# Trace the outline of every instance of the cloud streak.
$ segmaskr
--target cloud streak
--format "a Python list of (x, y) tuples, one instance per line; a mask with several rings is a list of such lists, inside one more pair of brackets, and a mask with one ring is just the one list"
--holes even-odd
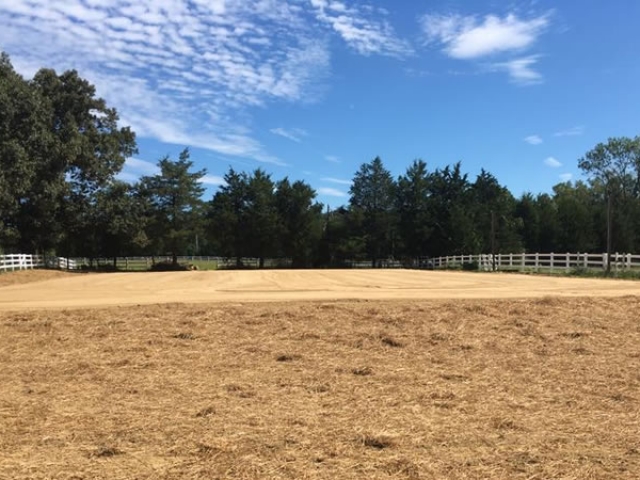
[(299, 128), (287, 129), (280, 127), (269, 130), (271, 133), (285, 138), (298, 143), (302, 143), (302, 138), (308, 136), (308, 132), (304, 130)]
[(495, 15), (487, 15), (482, 20), (475, 16), (445, 15), (432, 15), (426, 14), (421, 19), (421, 25), (428, 44), (435, 43), (440, 45), (448, 56), (458, 59), (475, 59), (499, 53), (520, 51), (533, 45), (549, 24), (549, 16), (545, 15), (525, 20), (519, 18), (514, 14), (509, 14), (503, 18)]
[(333, 197), (344, 198), (348, 197), (347, 193), (337, 189), (330, 187), (321, 187), (317, 189), (317, 192), (322, 195)]
[(525, 139), (523, 140), (531, 145), (538, 145), (543, 143), (543, 139), (538, 135), (531, 135), (524, 138)]
[(398, 38), (381, 11), (353, 3), (325, 2), (319, 0), (287, 2), (272, 0), (165, 0), (134, 2), (127, 0), (0, 0), (0, 45), (12, 55), (16, 67), (25, 75), (32, 75), (40, 66), (49, 66), (59, 71), (73, 68), (97, 86), (97, 93), (120, 111), (123, 124), (129, 124), (139, 135), (172, 144), (193, 146), (225, 154), (278, 165), (285, 163), (268, 153), (249, 128), (252, 109), (276, 103), (307, 103), (316, 99), (330, 71), (330, 43), (332, 35), (338, 35), (358, 54), (402, 57), (411, 51), (410, 46)]
[(349, 6), (345, 3), (332, 0), (309, 0), (315, 11), (316, 18), (322, 23), (328, 26), (344, 40), (350, 48), (363, 55), (369, 55), (376, 54), (399, 58), (403, 58), (412, 55), (414, 51), (410, 43), (398, 36), (385, 17), (388, 13), (383, 9), (376, 9), (370, 6), (359, 6), (353, 5)]
[(496, 15), (488, 15), (480, 17), (474, 15), (464, 16), (456, 14), (441, 15), (437, 14), (426, 14), (419, 18), (426, 46), (436, 45), (450, 58), (458, 60), (478, 60), (499, 57), (505, 58), (501, 61), (494, 61), (489, 64), (489, 70), (506, 72), (513, 83), (521, 85), (531, 85), (541, 83), (543, 79), (542, 75), (533, 68), (539, 59), (539, 55), (522, 56), (513, 58), (513, 54), (520, 54), (533, 46), (541, 35), (546, 31), (550, 23), (550, 13), (526, 19), (511, 13), (503, 17)]
[(323, 181), (343, 185), (349, 185), (353, 184), (351, 180), (347, 180), (331, 177), (324, 177), (320, 179)]
[(553, 157), (549, 157), (544, 160), (544, 164), (552, 168), (560, 168), (562, 165), (562, 163)]
[(583, 135), (584, 133), (585, 128), (582, 126), (576, 126), (571, 128), (559, 131), (555, 133), (554, 134), (555, 137), (578, 136)]
[(492, 64), (496, 70), (503, 70), (507, 72), (511, 81), (514, 83), (522, 85), (532, 85), (542, 83), (543, 79), (542, 75), (532, 67), (537, 63), (539, 57), (535, 55), (533, 56), (525, 57), (512, 60), (505, 62)]

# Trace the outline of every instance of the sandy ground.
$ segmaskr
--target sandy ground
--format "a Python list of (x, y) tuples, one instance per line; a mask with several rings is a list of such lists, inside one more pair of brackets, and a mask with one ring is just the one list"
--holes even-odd
[(264, 271), (227, 271), (148, 273), (77, 274), (33, 283), (0, 287), (0, 310), (75, 308), (139, 304), (176, 303), (244, 302), (366, 299), (370, 300), (427, 299), (446, 299), (537, 298), (547, 296), (623, 296), (640, 294), (640, 283), (629, 281), (597, 279), (581, 279), (510, 274), (495, 274), (401, 270), (268, 270)]

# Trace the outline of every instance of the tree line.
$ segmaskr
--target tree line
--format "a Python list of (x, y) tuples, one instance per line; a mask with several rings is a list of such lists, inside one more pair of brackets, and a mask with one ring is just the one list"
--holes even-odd
[(402, 259), (476, 253), (640, 251), (640, 138), (612, 138), (589, 151), (577, 163), (589, 180), (559, 183), (551, 193), (526, 193), (517, 198), (485, 169), (473, 178), (463, 171), (460, 163), (430, 170), (425, 162), (417, 159), (395, 179), (379, 157), (361, 165), (353, 177), (347, 205), (331, 210), (318, 203), (316, 191), (305, 181), (276, 180), (262, 169), (242, 173), (230, 168), (224, 176), (224, 183), (210, 199), (205, 199), (202, 181), (207, 171), (195, 169), (187, 148), (175, 159), (167, 157), (158, 160), (159, 174), (142, 177), (133, 184), (116, 179), (126, 159), (137, 153), (135, 132), (118, 126), (118, 112), (96, 96), (95, 87), (72, 70), (59, 74), (50, 69), (42, 69), (29, 81), (17, 74), (7, 54), (0, 55), (0, 249), (5, 252), (44, 253), (95, 258), (140, 255), (158, 256), (207, 255), (260, 258), (280, 257), (289, 259), (294, 267), (340, 266), (351, 260), (368, 260), (375, 266), (387, 258)]

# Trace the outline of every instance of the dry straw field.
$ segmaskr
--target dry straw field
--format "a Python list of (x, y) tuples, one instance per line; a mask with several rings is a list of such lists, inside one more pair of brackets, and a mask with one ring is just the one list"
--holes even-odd
[[(604, 281), (602, 290), (613, 296), (563, 298), (541, 293), (534, 298), (458, 298), (460, 291), (437, 298), (367, 299), (364, 293), (352, 300), (316, 298), (253, 302), (251, 292), (269, 290), (257, 280), (240, 296), (212, 303), (117, 306), (99, 306), (89, 284), (115, 281), (113, 276), (67, 276), (40, 282), (32, 275), (0, 276), (0, 304), (14, 303), (0, 313), (0, 479), (23, 479), (631, 479), (640, 478), (640, 297), (622, 294), (638, 286), (632, 282), (618, 288)], [(21, 287), (43, 295), (77, 280), (86, 283), (91, 310), (39, 304), (36, 309), (14, 307)], [(388, 272), (369, 272), (369, 285), (390, 283)], [(507, 276), (516, 291), (526, 294), (519, 276)], [(177, 273), (176, 284), (193, 277)], [(452, 283), (469, 281), (451, 274)], [(446, 281), (436, 275), (433, 282)]]

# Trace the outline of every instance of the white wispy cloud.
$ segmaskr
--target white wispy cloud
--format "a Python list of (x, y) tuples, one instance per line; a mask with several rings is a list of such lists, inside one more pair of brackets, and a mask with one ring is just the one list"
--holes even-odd
[(555, 137), (574, 136), (578, 136), (583, 135), (585, 130), (584, 126), (576, 126), (574, 127), (559, 131), (555, 133), (554, 134)]
[(324, 181), (337, 184), (346, 185), (351, 185), (352, 181), (351, 180), (347, 180), (331, 177), (324, 177), (320, 180)]
[(116, 178), (117, 178), (128, 183), (135, 183), (143, 176), (151, 176), (160, 173), (160, 169), (157, 164), (137, 158), (132, 157), (126, 160), (121, 171), (117, 174)]
[(329, 187), (321, 187), (316, 190), (319, 194), (328, 196), (337, 197), (341, 198), (348, 197), (347, 193), (337, 189)]
[(488, 15), (481, 19), (476, 16), (463, 16), (455, 14), (447, 15), (436, 15), (428, 14), (421, 17), (420, 21), (426, 40), (428, 44), (436, 43), (442, 46), (443, 50), (448, 56), (458, 59), (474, 59), (498, 53), (521, 51), (531, 46), (545, 30), (549, 24), (549, 14), (527, 19), (521, 19), (511, 13), (502, 18), (495, 15)]
[(571, 181), (573, 177), (573, 174), (571, 173), (562, 173), (564, 174), (560, 174), (559, 177), (561, 181), (566, 182)]
[(278, 164), (284, 163), (267, 152), (264, 146), (254, 138), (247, 122), (239, 121), (253, 108), (276, 102), (309, 102), (329, 71), (330, 57), (328, 37), (315, 33), (310, 15), (316, 9), (298, 2), (225, 0), (162, 0), (133, 3), (129, 0), (13, 0), (0, 2), (0, 46), (11, 54), (15, 65), (24, 75), (32, 75), (38, 67), (45, 66), (63, 70), (72, 68), (96, 85), (98, 93), (120, 112), (123, 124), (130, 124), (140, 137), (150, 137), (163, 142), (204, 148), (228, 155), (250, 158), (256, 161)]
[(134, 172), (140, 173), (142, 175), (154, 175), (160, 172), (160, 169), (157, 164), (137, 158), (131, 157), (126, 160), (123, 168), (129, 171)]
[(135, 174), (124, 170), (122, 170), (117, 174), (115, 178), (121, 181), (132, 184), (136, 182), (140, 179), (140, 175)]
[[(128, 158), (125, 163), (121, 172), (117, 176), (118, 179), (131, 183), (137, 182), (142, 176), (152, 176), (160, 173), (160, 169), (157, 164), (144, 160), (136, 158)], [(207, 174), (199, 180), (202, 184), (215, 186), (225, 185), (224, 177), (208, 174)]]
[(288, 129), (280, 127), (274, 128), (269, 131), (274, 134), (288, 139), (295, 142), (300, 143), (302, 140), (302, 138), (308, 136), (308, 132), (303, 129), (297, 128)]
[(217, 186), (226, 185), (224, 178), (219, 176), (206, 174), (205, 176), (200, 179), (200, 182), (206, 185)]
[(365, 55), (377, 54), (394, 57), (402, 58), (413, 54), (413, 48), (409, 42), (400, 38), (385, 17), (388, 13), (386, 10), (365, 5), (361, 6), (330, 0), (309, 0), (315, 11), (316, 18), (341, 36), (348, 46), (359, 53)]
[(524, 138), (524, 141), (532, 145), (538, 145), (543, 143), (543, 139), (538, 135), (531, 135)]
[(334, 155), (326, 155), (325, 158), (326, 161), (333, 163), (340, 163), (339, 157), (338, 157)]
[(506, 62), (496, 63), (492, 65), (494, 69), (507, 71), (512, 82), (522, 85), (530, 85), (542, 83), (543, 78), (540, 73), (533, 69), (533, 66), (537, 63), (539, 56), (535, 55), (511, 60)]
[(558, 168), (562, 166), (562, 163), (553, 157), (549, 157), (544, 160), (544, 164), (550, 167), (554, 168)]

